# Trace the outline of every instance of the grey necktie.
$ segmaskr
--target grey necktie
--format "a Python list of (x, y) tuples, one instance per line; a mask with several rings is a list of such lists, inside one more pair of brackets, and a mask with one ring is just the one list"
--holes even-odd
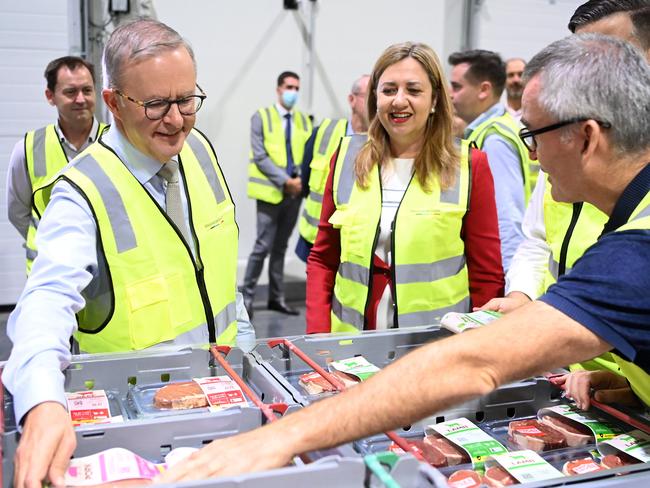
[(185, 241), (189, 244), (187, 227), (185, 221), (180, 191), (178, 165), (177, 161), (171, 160), (162, 166), (158, 173), (160, 177), (167, 181), (166, 195), (165, 200), (167, 214), (181, 232)]

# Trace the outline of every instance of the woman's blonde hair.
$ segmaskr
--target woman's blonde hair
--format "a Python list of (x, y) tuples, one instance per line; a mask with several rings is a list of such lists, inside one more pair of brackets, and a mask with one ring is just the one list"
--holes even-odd
[(454, 184), (459, 164), (459, 153), (454, 144), (452, 133), (452, 123), (453, 111), (447, 87), (447, 82), (443, 75), (439, 59), (433, 50), (427, 44), (407, 42), (393, 45), (385, 50), (377, 61), (370, 76), (367, 105), (370, 122), (367, 141), (358, 154), (355, 163), (355, 174), (357, 182), (362, 188), (367, 188), (369, 174), (375, 164), (382, 166), (391, 158), (389, 136), (377, 117), (377, 85), (380, 77), (388, 67), (408, 57), (412, 58), (419, 62), (427, 74), (432, 87), (433, 98), (435, 99), (435, 113), (429, 115), (425, 128), (423, 147), (414, 162), (414, 171), (420, 185), (425, 191), (430, 191), (432, 180), (437, 177), (443, 190)]

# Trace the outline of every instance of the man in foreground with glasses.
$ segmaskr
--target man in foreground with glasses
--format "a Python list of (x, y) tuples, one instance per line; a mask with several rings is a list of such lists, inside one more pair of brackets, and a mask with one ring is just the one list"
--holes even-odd
[(76, 444), (75, 434), (66, 409), (63, 369), (69, 365), (71, 334), (82, 352), (94, 353), (138, 350), (154, 346), (174, 348), (180, 345), (215, 343), (251, 348), (255, 337), (236, 285), (238, 229), (234, 219), (234, 205), (210, 142), (194, 127), (195, 115), (206, 96), (196, 83), (196, 68), (192, 49), (174, 30), (155, 20), (140, 20), (118, 27), (108, 40), (104, 54), (108, 85), (102, 95), (116, 123), (59, 175), (34, 193), (34, 214), (40, 221), (36, 237), (39, 253), (22, 296), (8, 322), (8, 334), (14, 345), (3, 375), (3, 382), (13, 395), (15, 416), (24, 428), (15, 459), (14, 487), (39, 486), (46, 479), (56, 486), (63, 485), (63, 475)]
[[(480, 309), (509, 312), (537, 298), (562, 275), (571, 271), (574, 264), (600, 236), (608, 217), (596, 207), (586, 202), (567, 203), (555, 201), (551, 194), (551, 187), (542, 173), (537, 183), (524, 217), (522, 228), (525, 237), (513, 258), (511, 266), (506, 276), (506, 297), (493, 299)], [(591, 0), (578, 7), (569, 22), (569, 29), (576, 33), (590, 32), (611, 35), (629, 42), (642, 50), (650, 61), (650, 35), (646, 26), (650, 25), (650, 0)], [(600, 357), (571, 366), (571, 370), (577, 372), (573, 377), (560, 380), (569, 382), (567, 391), (586, 404), (591, 387), (597, 388), (596, 398), (600, 401), (626, 403), (637, 401), (624, 377), (620, 376), (618, 365), (608, 353)], [(530, 151), (536, 150), (536, 139), (539, 135), (581, 122), (581, 120), (571, 119), (531, 131), (524, 129), (519, 133)], [(609, 123), (601, 123), (601, 127), (608, 128)]]
[[(465, 401), (488, 393), (500, 385), (614, 350), (626, 368), (641, 373), (650, 371), (650, 313), (647, 304), (647, 291), (650, 286), (650, 136), (646, 128), (650, 125), (650, 67), (639, 53), (627, 43), (604, 36), (580, 35), (554, 42), (534, 57), (526, 67), (525, 76), (528, 82), (523, 95), (523, 119), (530, 131), (575, 118), (584, 120), (536, 136), (536, 156), (553, 184), (553, 196), (560, 201), (589, 201), (610, 216), (604, 236), (589, 250), (568, 275), (560, 279), (540, 300), (520, 308), (485, 327), (426, 344), (387, 367), (368, 380), (336, 396), (321, 401), (252, 432), (214, 442), (161, 476), (166, 481), (232, 474), (284, 465), (296, 454), (332, 446), (403, 426)], [(612, 124), (607, 130), (597, 120)]]

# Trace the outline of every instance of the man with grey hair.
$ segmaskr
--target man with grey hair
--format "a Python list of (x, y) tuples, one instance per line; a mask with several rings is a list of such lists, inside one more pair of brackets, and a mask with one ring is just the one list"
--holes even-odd
[[(541, 173), (524, 216), (522, 231), (525, 237), (514, 256), (506, 277), (506, 297), (491, 299), (481, 309), (508, 312), (537, 298), (560, 276), (569, 272), (576, 261), (599, 237), (608, 216), (589, 203), (583, 202), (566, 203), (554, 201), (545, 173)], [(627, 41), (641, 49), (650, 61), (650, 7), (650, 0), (590, 0), (577, 8), (569, 23), (569, 30), (578, 33), (597, 33), (609, 35)], [(638, 401), (619, 372), (618, 364), (607, 354), (602, 357), (571, 366), (571, 371), (577, 371), (577, 375), (560, 380), (569, 382), (569, 392), (585, 399), (593, 386), (599, 391), (594, 395), (598, 401), (625, 403)], [(577, 384), (581, 385), (581, 392), (575, 392)]]
[(316, 238), (322, 205), (322, 200), (328, 174), (330, 170), (330, 160), (337, 148), (342, 137), (357, 134), (366, 133), (369, 125), (366, 103), (367, 90), (370, 77), (365, 74), (354, 81), (348, 96), (348, 101), (350, 108), (350, 117), (346, 119), (324, 119), (318, 128), (313, 131), (305, 146), (305, 155), (303, 160), (301, 176), (303, 195), (306, 199), (305, 205), (299, 223), (300, 234), (296, 248), (296, 253), (300, 259), (306, 262)]
[(358, 386), (249, 433), (214, 442), (185, 462), (164, 474), (164, 481), (229, 474), (284, 465), (296, 454), (335, 445), (408, 424), (490, 391), (502, 384), (615, 350), (627, 367), (642, 373), (650, 370), (650, 314), (647, 305), (647, 291), (650, 286), (650, 258), (647, 252), (650, 240), (650, 135), (646, 130), (650, 123), (650, 68), (638, 51), (625, 42), (602, 36), (577, 35), (552, 43), (531, 60), (524, 75), (528, 80), (523, 96), (523, 120), (528, 129), (522, 136), (553, 182), (554, 196), (564, 201), (589, 201), (610, 216), (604, 235), (575, 266), (571, 274), (560, 279), (540, 300), (523, 307), (482, 328), (422, 346)]
[(105, 62), (109, 85), (101, 95), (114, 117), (113, 126), (55, 177), (33, 193), (34, 213), (40, 218), (36, 238), (39, 253), (28, 282), (8, 323), (8, 334), (14, 344), (2, 380), (13, 396), (15, 415), (23, 430), (15, 460), (14, 486), (38, 486), (47, 478), (54, 486), (63, 486), (63, 475), (75, 447), (75, 435), (66, 407), (63, 370), (71, 363), (70, 340), (72, 334), (82, 352), (97, 353), (139, 350), (155, 346), (173, 349), (189, 344), (219, 343), (251, 349), (255, 336), (236, 286), (238, 228), (234, 219), (234, 205), (212, 146), (204, 135), (193, 128), (196, 116), (206, 96), (196, 82), (196, 68), (192, 49), (175, 30), (155, 20), (141, 20), (119, 26), (112, 34), (105, 47)]

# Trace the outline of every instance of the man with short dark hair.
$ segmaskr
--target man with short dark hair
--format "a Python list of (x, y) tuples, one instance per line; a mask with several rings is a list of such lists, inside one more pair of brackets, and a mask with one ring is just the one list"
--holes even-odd
[(256, 200), (256, 220), (257, 236), (247, 264), (242, 291), (248, 314), (252, 317), (255, 291), (266, 257), (270, 254), (268, 271), (269, 275), (268, 308), (288, 315), (298, 315), (298, 311), (288, 305), (285, 300), (284, 279), (284, 260), (289, 238), (295, 226), (300, 208), (302, 187), (300, 173), (306, 143), (312, 132), (312, 123), (309, 117), (294, 109), (300, 88), (299, 76), (290, 70), (279, 74), (276, 88), (277, 102), (271, 106), (259, 109), (251, 118), (251, 150), (248, 174), (248, 196)]
[[(33, 190), (55, 174), (96, 139), (105, 126), (97, 121), (94, 116), (96, 97), (94, 82), (94, 65), (79, 57), (73, 56), (65, 56), (51, 61), (47, 66), (44, 74), (47, 84), (45, 95), (48, 103), (57, 109), (58, 117), (57, 122), (36, 130), (28, 132), (15, 146), (9, 162), (7, 178), (7, 205), (9, 220), (26, 240), (31, 217), (31, 197)], [(27, 246), (28, 271), (35, 256), (35, 250)]]
[(498, 54), (483, 50), (472, 50), (451, 54), (448, 61), (452, 66), (450, 81), (452, 101), (457, 114), (468, 124), (465, 130), (464, 138), (473, 142), (488, 155), (488, 161), (494, 178), (503, 268), (507, 272), (511, 259), (523, 237), (521, 224), (524, 212), (537, 175), (538, 165), (529, 159), (527, 150), (518, 137), (519, 124), (506, 110), (500, 100), (506, 81), (505, 65)]

